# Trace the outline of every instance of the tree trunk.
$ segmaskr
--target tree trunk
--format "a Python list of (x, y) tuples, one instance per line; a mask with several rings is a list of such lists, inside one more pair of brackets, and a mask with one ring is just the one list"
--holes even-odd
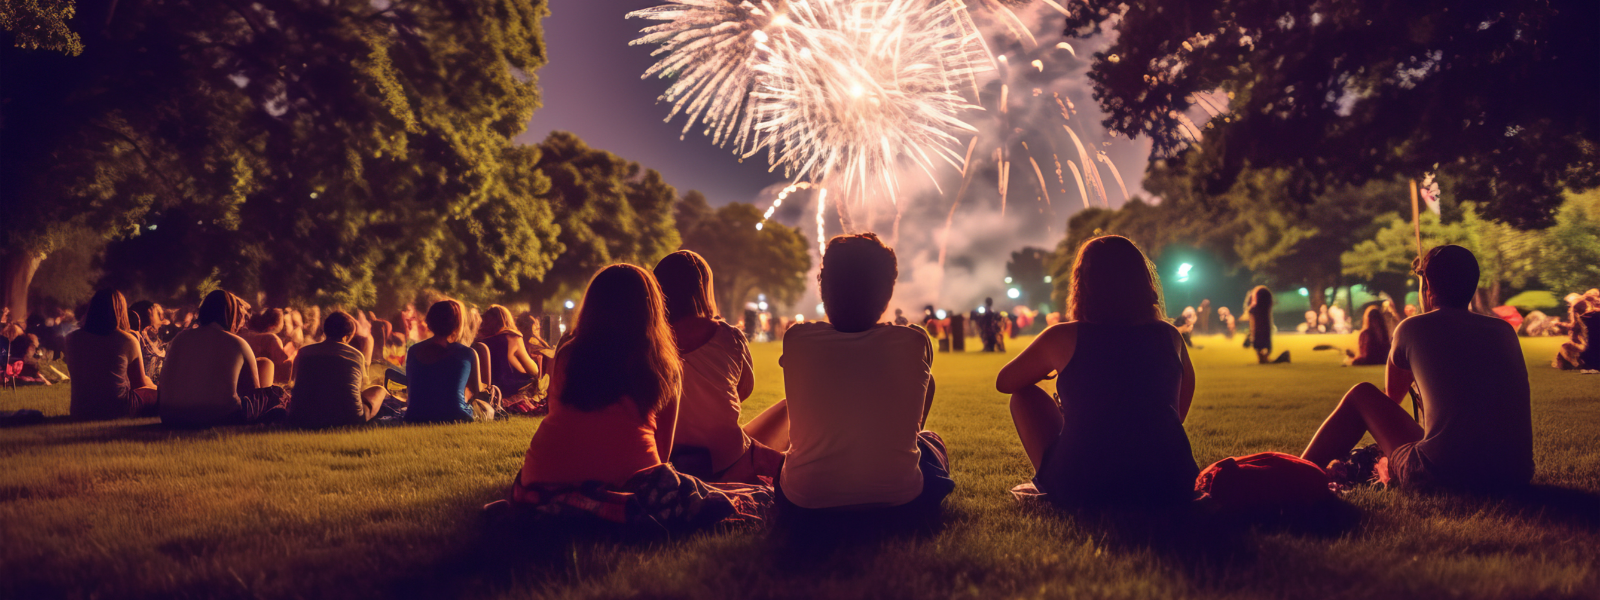
[(39, 266), (46, 257), (44, 253), (25, 250), (14, 250), (6, 255), (4, 276), (5, 306), (11, 309), (12, 320), (23, 321), (28, 317), (28, 293), (33, 278)]

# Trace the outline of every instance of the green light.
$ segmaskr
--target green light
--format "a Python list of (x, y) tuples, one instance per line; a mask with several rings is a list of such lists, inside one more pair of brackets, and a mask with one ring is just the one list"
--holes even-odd
[(1192, 268), (1193, 270), (1193, 265), (1189, 263), (1182, 263), (1177, 270), (1177, 282), (1185, 282), (1189, 281)]
[(1307, 288), (1303, 287), (1298, 289), (1298, 294), (1304, 297), (1309, 296), (1309, 292)]

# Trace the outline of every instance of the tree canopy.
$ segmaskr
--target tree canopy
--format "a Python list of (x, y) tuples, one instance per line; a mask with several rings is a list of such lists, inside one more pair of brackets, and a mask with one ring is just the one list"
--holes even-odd
[(518, 282), (545, 274), (558, 250), (552, 212), (539, 200), (550, 184), (533, 166), (539, 152), (512, 144), (539, 102), (533, 73), (545, 60), (539, 21), (547, 11), (544, 0), (338, 0), (314, 3), (268, 0), (253, 3), (156, 0), (135, 3), (104, 0), (79, 3), (81, 56), (5, 47), (0, 136), (0, 190), (8, 219), (5, 253), (40, 256), (53, 250), (64, 226), (83, 224), (119, 239), (108, 253), (108, 282), (170, 292), (187, 282), (208, 280), (244, 293), (265, 292), (277, 303), (294, 298), (368, 307), (378, 302), (380, 291), (428, 288), (466, 294), (514, 291)]
[(760, 208), (746, 203), (732, 203), (712, 211), (701, 195), (692, 192), (679, 202), (679, 215), (700, 215), (696, 220), (680, 222), (684, 248), (701, 254), (712, 265), (714, 289), (722, 316), (732, 319), (741, 314), (745, 303), (754, 301), (757, 293), (764, 293), (772, 304), (791, 306), (805, 289), (806, 276), (811, 266), (809, 246), (803, 233), (798, 229), (763, 220)]
[[(1565, 188), (1590, 189), (1600, 183), (1600, 96), (1587, 92), (1600, 86), (1600, 5), (1580, 0), (1521, 0), (1497, 3), (1462, 3), (1445, 0), (1364, 0), (1285, 3), (1268, 0), (1202, 0), (1191, 2), (1088, 0), (1067, 5), (1066, 33), (1083, 37), (1114, 30), (1115, 43), (1097, 56), (1089, 74), (1106, 115), (1105, 125), (1116, 134), (1150, 137), (1155, 157), (1171, 157), (1202, 137), (1207, 148), (1202, 169), (1210, 194), (1226, 192), (1247, 169), (1287, 169), (1286, 198), (1309, 204), (1329, 188), (1417, 177), (1436, 170), (1453, 181), (1449, 194), (1484, 200), (1485, 215), (1525, 227), (1551, 224)], [(1201, 130), (1193, 120), (1215, 115)]]

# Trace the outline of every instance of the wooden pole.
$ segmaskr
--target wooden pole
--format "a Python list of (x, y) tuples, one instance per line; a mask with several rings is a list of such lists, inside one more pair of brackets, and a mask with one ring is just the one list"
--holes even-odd
[[(1409, 188), (1417, 254), (1419, 262), (1423, 254), (1420, 231), (1419, 193), (1416, 179), (1410, 179)], [(1409, 394), (1413, 405), (1413, 415), (1416, 422), (1421, 423), (1423, 419), (1423, 410), (1418, 387), (1414, 381)], [(1418, 314), (1422, 312), (1424, 300), (1422, 296), (1422, 275), (1417, 272), (1419, 297)]]

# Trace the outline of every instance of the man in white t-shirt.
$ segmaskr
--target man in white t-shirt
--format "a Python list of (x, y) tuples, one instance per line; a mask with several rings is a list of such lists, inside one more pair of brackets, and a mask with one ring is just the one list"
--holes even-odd
[(891, 299), (898, 274), (895, 253), (871, 233), (834, 237), (827, 245), (819, 277), (822, 300), (830, 322), (803, 323), (790, 327), (783, 340), (783, 366), (790, 425), (791, 445), (777, 485), (780, 510), (801, 513), (824, 510), (896, 509), (922, 515), (934, 512), (954, 487), (942, 438), (923, 429), (934, 393), (931, 365), (933, 354), (929, 338), (920, 328), (877, 323)]
[[(1314, 436), (1301, 457), (1319, 466), (1345, 457), (1369, 430), (1387, 457), (1388, 478), (1403, 487), (1427, 487), (1500, 489), (1528, 484), (1534, 472), (1529, 384), (1526, 365), (1515, 330), (1502, 319), (1472, 313), (1467, 309), (1479, 281), (1479, 267), (1472, 253), (1459, 245), (1435, 246), (1421, 261), (1416, 273), (1421, 277), (1424, 313), (1402, 321), (1395, 331), (1386, 374), (1386, 391), (1366, 382), (1352, 388)], [(1399, 405), (1414, 381), (1420, 388), (1424, 423), (1419, 426)]]

